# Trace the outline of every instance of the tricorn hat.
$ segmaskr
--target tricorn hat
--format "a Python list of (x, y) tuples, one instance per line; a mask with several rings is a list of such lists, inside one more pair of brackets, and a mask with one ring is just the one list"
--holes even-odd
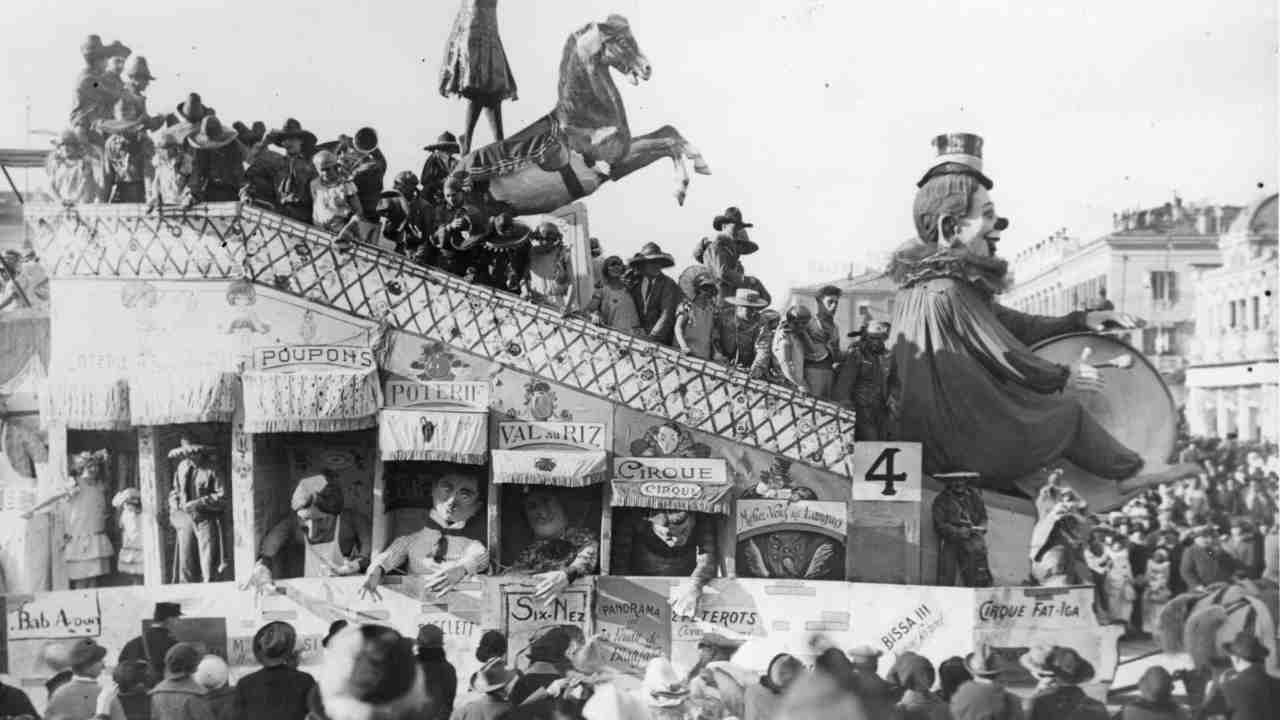
[(449, 131), (446, 131), (441, 133), (436, 142), (425, 146), (423, 149), (429, 151), (460, 152), (460, 146), (457, 137)]
[(646, 262), (654, 262), (658, 263), (663, 267), (671, 267), (675, 265), (674, 257), (664, 252), (656, 242), (647, 242), (641, 248), (628, 262), (629, 265), (633, 265)]
[(189, 437), (183, 436), (180, 440), (180, 444), (168, 453), (168, 458), (172, 460), (184, 458), (199, 454), (212, 452), (213, 447), (194, 442)]
[(302, 139), (304, 147), (314, 147), (317, 142), (317, 138), (314, 133), (305, 130), (297, 119), (293, 118), (287, 118), (281, 128), (271, 133), (272, 143), (278, 145), (287, 139), (296, 138)]
[(741, 228), (748, 228), (753, 227), (753, 223), (745, 222), (740, 208), (730, 206), (724, 212), (724, 213), (715, 217), (712, 224), (714, 230), (719, 231), (726, 224), (734, 224)]
[(200, 122), (200, 129), (186, 140), (190, 145), (198, 149), (212, 150), (224, 147), (237, 140), (238, 136), (235, 131), (224, 127), (216, 115), (206, 115)]
[(149, 72), (149, 65), (145, 56), (132, 56), (125, 67), (125, 75), (130, 78), (143, 79), (150, 81), (157, 79)]
[(932, 144), (937, 154), (929, 169), (916, 186), (920, 187), (937, 175), (958, 173), (973, 175), (988, 191), (993, 187), (993, 183), (983, 172), (983, 139), (975, 134), (958, 132), (939, 135), (933, 139)]

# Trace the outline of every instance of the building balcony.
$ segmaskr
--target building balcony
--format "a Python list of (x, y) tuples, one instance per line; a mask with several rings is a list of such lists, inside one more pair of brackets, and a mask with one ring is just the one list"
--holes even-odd
[(1242, 362), (1274, 358), (1278, 355), (1276, 331), (1270, 328), (1260, 328), (1248, 330), (1228, 330), (1213, 337), (1197, 336), (1192, 339), (1190, 358), (1193, 364), (1208, 364)]

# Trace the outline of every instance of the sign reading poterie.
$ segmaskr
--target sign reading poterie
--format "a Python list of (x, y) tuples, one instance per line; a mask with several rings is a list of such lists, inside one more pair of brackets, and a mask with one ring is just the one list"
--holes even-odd
[(257, 370), (270, 371), (305, 367), (324, 366), (355, 370), (369, 370), (375, 367), (373, 351), (367, 347), (330, 345), (283, 345), (258, 348), (254, 354), (254, 366)]
[(6, 607), (7, 640), (47, 639), (95, 637), (101, 635), (101, 613), (97, 591), (67, 591), (69, 592), (46, 593), (36, 597), (27, 598), (9, 597)]
[(384, 395), (388, 407), (448, 409), (483, 411), (488, 409), (491, 399), (491, 387), (489, 382), (481, 381), (437, 381), (421, 382), (413, 380), (391, 380), (386, 383)]
[(498, 448), (503, 449), (518, 449), (532, 446), (567, 445), (596, 450), (609, 450), (609, 443), (605, 424), (589, 422), (503, 422), (498, 424)]

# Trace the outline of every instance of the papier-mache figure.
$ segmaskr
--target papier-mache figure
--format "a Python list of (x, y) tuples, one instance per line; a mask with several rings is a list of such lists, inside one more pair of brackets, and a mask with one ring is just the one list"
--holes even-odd
[(524, 517), (531, 531), (533, 540), (519, 555), (511, 572), (533, 574), (536, 583), (535, 598), (542, 602), (549, 602), (580, 577), (597, 572), (599, 552), (599, 535), (588, 528), (573, 525), (559, 493), (553, 488), (526, 486), (523, 502)]
[(283, 552), (287, 546), (300, 545), (305, 553), (303, 576), (348, 576), (360, 574), (367, 568), (371, 545), (369, 520), (346, 506), (343, 490), (329, 472), (301, 478), (291, 497), (292, 514), (276, 523), (262, 540), (255, 575), (262, 577), (268, 585), (274, 576), (285, 574)]
[(97, 587), (99, 578), (110, 573), (110, 561), (116, 552), (107, 534), (108, 502), (103, 484), (108, 453), (105, 449), (94, 452), (85, 451), (72, 455), (68, 463), (72, 482), (67, 489), (37, 504), (34, 508), (23, 515), (25, 519), (65, 502), (65, 520), (66, 534), (64, 538), (63, 553), (68, 578), (72, 589)]
[(1070, 488), (1059, 484), (1062, 470), (1053, 470), (1036, 498), (1037, 522), (1033, 529), (1030, 541), (1031, 576), (1034, 582), (1042, 586), (1063, 586), (1091, 583), (1091, 576), (1083, 555), (1083, 550), (1090, 533), (1090, 524), (1085, 514), (1086, 502)]
[(404, 566), (406, 574), (427, 576), (426, 590), (443, 595), (469, 576), (487, 571), (490, 556), (480, 537), (479, 523), (474, 521), (483, 505), (479, 481), (476, 476), (457, 471), (447, 471), (432, 484), (432, 506), (424, 527), (419, 531), (398, 537), (384, 550), (373, 557), (360, 595), (380, 600), (379, 585), (383, 576)]
[(933, 500), (932, 511), (934, 526), (939, 538), (938, 567), (938, 584), (943, 586), (988, 587), (992, 585), (992, 578), (988, 563), (986, 539), (987, 525), (987, 513), (980, 491), (972, 485), (979, 477), (976, 473), (958, 472), (933, 475), (944, 484), (944, 490)]
[(683, 576), (689, 579), (678, 588), (672, 606), (675, 613), (684, 616), (694, 616), (704, 587), (716, 576), (720, 558), (715, 523), (711, 515), (697, 512), (643, 508), (628, 508), (617, 513), (613, 532), (612, 557), (614, 570), (624, 574), (644, 576)]
[(523, 290), (524, 297), (536, 303), (562, 310), (570, 309), (570, 296), (573, 274), (568, 250), (563, 241), (562, 232), (556, 224), (548, 221), (540, 223), (532, 234), (528, 257), (528, 263)]
[(169, 459), (177, 461), (169, 498), (170, 521), (176, 533), (176, 582), (211, 582), (221, 579), (230, 566), (225, 527), (229, 499), (225, 479), (218, 474), (213, 464), (213, 448), (182, 437), (178, 447), (169, 452)]
[(128, 487), (119, 491), (112, 500), (112, 505), (119, 513), (118, 523), (120, 530), (120, 541), (121, 545), (117, 558), (117, 569), (120, 573), (133, 576), (133, 584), (141, 584), (144, 572), (143, 565), (142, 532), (142, 511), (140, 490), (135, 487)]

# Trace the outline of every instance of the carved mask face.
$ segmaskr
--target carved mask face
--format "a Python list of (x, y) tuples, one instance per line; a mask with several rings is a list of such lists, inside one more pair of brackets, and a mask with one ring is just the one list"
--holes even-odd
[(548, 491), (535, 491), (528, 494), (524, 500), (524, 510), (526, 519), (536, 538), (541, 539), (555, 538), (563, 535), (568, 526), (567, 514), (560, 500), (554, 492)]
[(678, 431), (668, 426), (663, 425), (659, 428), (655, 434), (655, 441), (660, 452), (665, 455), (671, 455), (676, 451), (679, 445), (680, 437)]
[(681, 547), (688, 544), (694, 525), (694, 517), (692, 513), (681, 511), (673, 512), (657, 512), (648, 517), (654, 533), (658, 538), (670, 547)]
[(478, 481), (474, 477), (458, 474), (446, 474), (436, 481), (432, 489), (433, 508), (439, 518), (450, 524), (467, 521), (475, 514), (479, 505)]

